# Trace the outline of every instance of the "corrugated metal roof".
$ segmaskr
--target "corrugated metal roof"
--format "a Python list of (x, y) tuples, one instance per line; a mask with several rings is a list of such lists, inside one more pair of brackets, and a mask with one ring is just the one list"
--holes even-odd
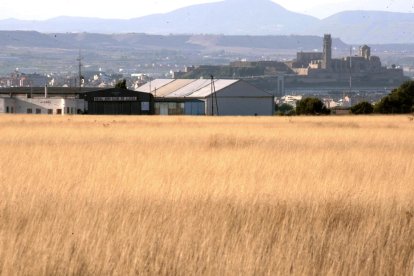
[[(158, 79), (151, 82), (152, 93), (155, 97), (160, 98), (205, 98), (211, 95), (211, 79), (177, 79), (175, 80), (171, 79)], [(215, 91), (218, 92), (223, 89), (239, 81), (239, 80), (216, 79), (214, 82), (215, 86)], [(148, 83), (136, 89), (139, 91), (145, 92), (149, 92), (149, 83)], [(154, 92), (156, 87), (156, 93)]]
[(154, 80), (145, 84), (137, 89), (137, 91), (149, 93), (152, 93), (156, 88), (157, 90), (167, 85), (172, 82), (174, 82), (174, 79), (158, 79)]
[[(239, 81), (240, 80), (216, 80), (214, 81), (215, 91), (217, 92)], [(199, 90), (188, 96), (188, 97), (195, 98), (203, 98), (207, 97), (211, 95), (211, 86), (209, 85)]]
[(184, 87), (185, 87), (195, 81), (194, 79), (177, 79), (172, 82), (171, 82), (164, 86), (159, 89), (157, 87), (156, 92), (154, 89), (152, 94), (157, 97), (165, 97), (174, 92)]
[(205, 79), (199, 79), (197, 80), (193, 80), (193, 82), (174, 91), (166, 96), (168, 98), (180, 98), (187, 97), (197, 91), (207, 86), (210, 87), (211, 80)]

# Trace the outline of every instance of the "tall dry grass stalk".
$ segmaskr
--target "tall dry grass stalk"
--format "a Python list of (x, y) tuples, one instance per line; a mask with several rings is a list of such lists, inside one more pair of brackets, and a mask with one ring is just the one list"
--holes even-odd
[(103, 275), (107, 274), (124, 275), (366, 275), (411, 275), (414, 263), (414, 123), (406, 117), (240, 118), (135, 117), (78, 117), (0, 116), (0, 275)]

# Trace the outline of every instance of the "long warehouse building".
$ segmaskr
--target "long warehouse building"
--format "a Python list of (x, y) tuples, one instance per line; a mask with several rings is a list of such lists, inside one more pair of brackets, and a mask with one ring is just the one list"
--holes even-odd
[(234, 116), (253, 116), (257, 115), (264, 116), (270, 116), (274, 114), (274, 96), (242, 80), (230, 80), (220, 79), (216, 80), (204, 79), (156, 79), (138, 88), (137, 91), (151, 93), (155, 98), (155, 114), (164, 115), (211, 115)]

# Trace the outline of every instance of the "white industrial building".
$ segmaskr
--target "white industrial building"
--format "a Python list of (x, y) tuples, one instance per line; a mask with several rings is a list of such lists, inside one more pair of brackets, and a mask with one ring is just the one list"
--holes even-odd
[(252, 116), (256, 115), (265, 116), (270, 116), (274, 114), (274, 96), (242, 80), (228, 80), (220, 79), (216, 80), (204, 79), (156, 79), (138, 88), (137, 91), (151, 93), (155, 98), (155, 114), (166, 115), (213, 115), (236, 116)]
[(79, 114), (85, 112), (85, 101), (79, 97), (80, 93), (79, 90), (70, 88), (52, 88), (44, 87), (32, 88), (16, 88), (0, 89), (0, 113), (32, 114), (47, 114), (52, 115)]
[(13, 97), (5, 98), (0, 96), (0, 113), (6, 113), (29, 114), (46, 114), (53, 115), (78, 114), (83, 113), (84, 107), (84, 101), (77, 99), (53, 98), (41, 98), (35, 97), (31, 98), (27, 98), (24, 96), (17, 96)]

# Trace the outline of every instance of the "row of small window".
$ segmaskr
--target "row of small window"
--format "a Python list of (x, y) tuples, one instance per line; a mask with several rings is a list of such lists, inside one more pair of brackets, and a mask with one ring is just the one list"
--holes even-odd
[[(35, 109), (35, 114), (42, 114), (42, 110), (38, 108)], [(33, 114), (33, 110), (32, 108), (28, 108), (27, 110), (27, 114)], [(47, 114), (53, 114), (53, 109), (48, 109), (47, 112)], [(56, 110), (58, 111), (56, 114), (61, 114), (61, 113), (61, 109)], [(58, 113), (59, 112), (60, 110), (60, 113)]]
[[(65, 110), (65, 114), (81, 114), (82, 112), (82, 110), (74, 108), (66, 107)], [(26, 113), (29, 114), (34, 114), (32, 113), (38, 114), (42, 114), (42, 109), (38, 108), (34, 109), (34, 110), (31, 108), (27, 108)], [(58, 114), (58, 115), (62, 114), (62, 109), (57, 109), (56, 108), (55, 113), (53, 109), (47, 109), (47, 113), (44, 114), (51, 114), (49, 115)], [(12, 106), (13, 107), (6, 106), (6, 113), (15, 113), (14, 107)]]
[[(81, 110), (76, 110), (75, 108), (71, 108), (67, 107), (65, 109), (65, 114), (80, 114), (81, 112)], [(27, 114), (33, 114), (35, 110), (35, 114), (42, 114), (42, 110), (40, 108), (36, 108), (34, 111), (32, 108), (27, 108)], [(51, 115), (55, 114), (60, 115), (62, 114), (62, 109), (56, 109), (55, 113), (53, 109), (47, 109), (47, 114)]]

